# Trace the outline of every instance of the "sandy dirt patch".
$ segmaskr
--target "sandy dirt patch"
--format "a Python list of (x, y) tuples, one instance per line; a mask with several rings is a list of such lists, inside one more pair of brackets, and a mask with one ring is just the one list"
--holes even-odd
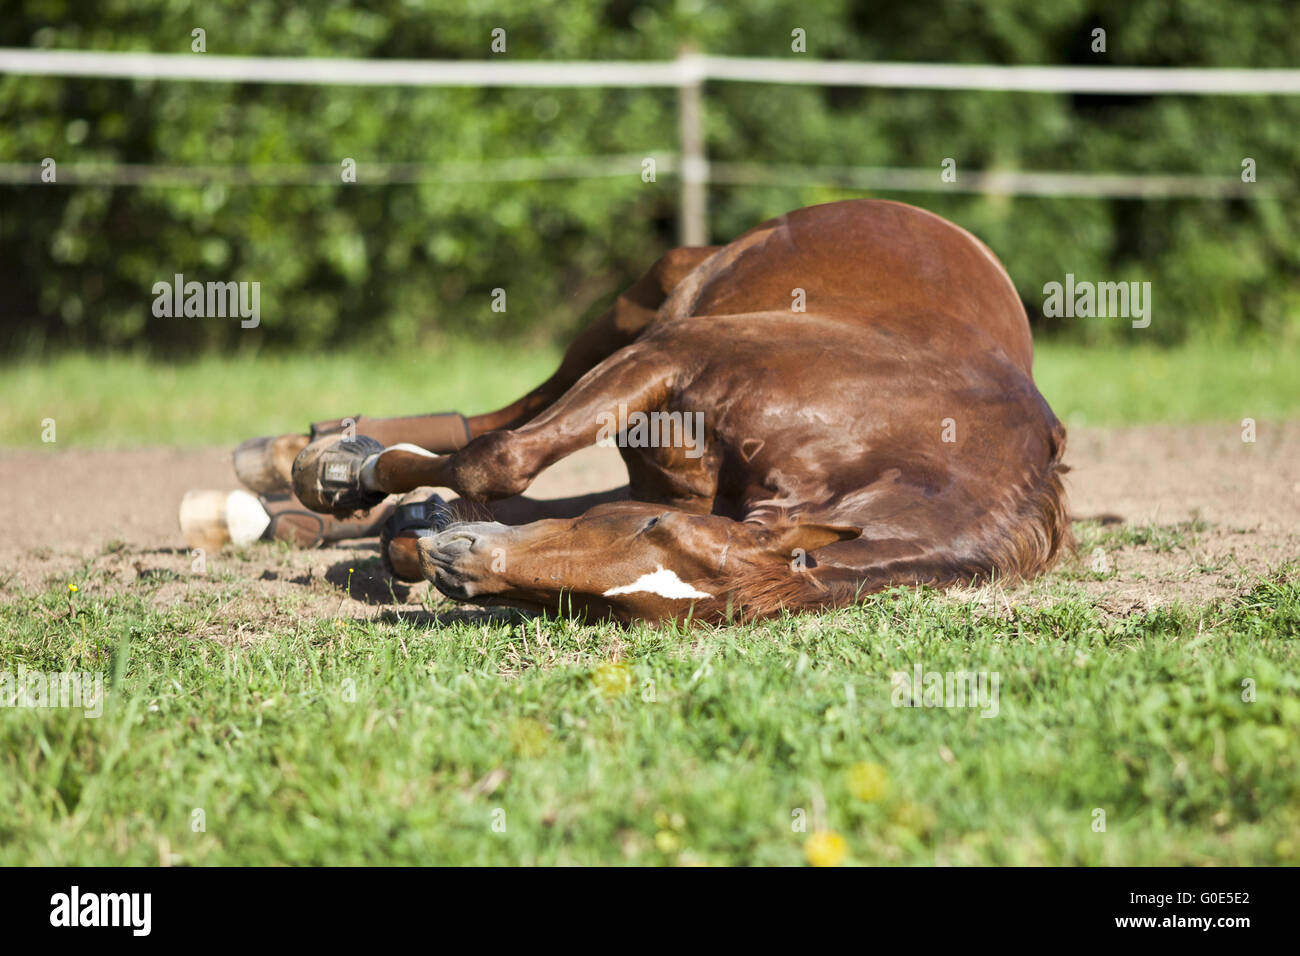
[[(0, 482), (7, 491), (0, 508), (6, 532), (0, 546), (0, 597), (80, 580), (90, 589), (137, 588), (159, 607), (194, 600), (217, 589), (232, 595), (219, 617), (230, 622), (287, 620), (300, 615), (356, 617), (459, 612), (425, 584), (391, 587), (380, 567), (373, 543), (361, 542), (307, 552), (271, 542), (208, 557), (205, 574), (196, 574), (177, 528), (177, 505), (188, 488), (236, 488), (227, 448), (90, 450), (52, 446), (43, 449), (0, 452)], [(1066, 561), (1046, 579), (984, 596), (991, 601), (1036, 601), (1065, 577), (1109, 613), (1123, 614), (1172, 602), (1199, 603), (1240, 593), (1259, 576), (1300, 557), (1300, 422), (1259, 426), (1255, 443), (1242, 442), (1239, 426), (1073, 428), (1068, 453), (1070, 507), (1078, 518), (1103, 518), (1101, 559), (1092, 550)], [(626, 480), (615, 450), (591, 448), (560, 463), (539, 478), (529, 493), (542, 499), (613, 488)]]

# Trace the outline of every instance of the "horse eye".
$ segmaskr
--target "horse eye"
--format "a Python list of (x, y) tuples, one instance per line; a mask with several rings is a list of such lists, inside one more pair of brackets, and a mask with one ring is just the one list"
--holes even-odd
[(659, 521), (659, 515), (651, 518), (646, 522), (642, 526), (637, 533), (645, 533), (656, 525)]

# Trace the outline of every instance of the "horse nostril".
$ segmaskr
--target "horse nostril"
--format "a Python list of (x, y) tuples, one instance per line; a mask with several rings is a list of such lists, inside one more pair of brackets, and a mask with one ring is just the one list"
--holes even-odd
[(486, 541), (491, 541), (499, 534), (509, 530), (504, 525), (494, 522), (467, 522), (453, 525), (438, 533), (428, 540), (427, 547), (447, 557), (458, 557), (480, 547)]
[(475, 535), (469, 533), (456, 531), (447, 531), (437, 536), (436, 545), (439, 551), (455, 555), (462, 554), (470, 550), (478, 539)]
[(662, 516), (663, 515), (657, 515), (647, 520), (640, 528), (637, 533), (639, 534), (643, 534), (656, 526), (659, 522)]

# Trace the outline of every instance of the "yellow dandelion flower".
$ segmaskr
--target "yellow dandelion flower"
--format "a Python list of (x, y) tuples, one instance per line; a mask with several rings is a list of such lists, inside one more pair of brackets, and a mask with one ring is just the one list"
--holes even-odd
[(591, 676), (595, 686), (605, 697), (614, 697), (626, 693), (632, 687), (632, 675), (627, 665), (616, 662), (606, 662), (595, 668)]
[(684, 816), (678, 812), (670, 813), (662, 809), (657, 809), (654, 814), (654, 822), (660, 829), (669, 830), (675, 830), (679, 831), (684, 829), (685, 823)]
[(884, 766), (871, 762), (859, 762), (848, 769), (848, 787), (852, 795), (857, 799), (868, 802), (878, 801), (888, 792), (889, 786), (888, 774)]
[(811, 865), (819, 867), (831, 867), (840, 865), (846, 856), (847, 846), (843, 837), (835, 831), (818, 831), (811, 834), (806, 840), (803, 847), (805, 855)]
[(661, 853), (670, 854), (679, 849), (680, 845), (680, 840), (676, 833), (668, 830), (661, 830), (656, 833), (654, 840), (656, 847)]

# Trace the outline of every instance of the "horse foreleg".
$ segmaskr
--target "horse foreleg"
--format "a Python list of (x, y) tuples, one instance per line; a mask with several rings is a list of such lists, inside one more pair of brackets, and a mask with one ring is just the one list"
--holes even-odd
[(423, 485), (450, 488), (472, 501), (487, 501), (520, 495), (541, 471), (575, 451), (593, 444), (622, 414), (660, 408), (670, 395), (675, 364), (654, 348), (638, 342), (623, 349), (588, 372), (556, 402), (522, 427), (485, 433), (455, 453), (441, 456), (410, 446), (396, 446), (370, 456), (359, 471), (363, 487), (369, 492), (402, 493)]
[(634, 342), (653, 321), (659, 308), (682, 279), (717, 251), (717, 247), (681, 247), (664, 254), (653, 267), (617, 298), (611, 307), (573, 340), (555, 374), (514, 402), (492, 412), (468, 417), (456, 412), (394, 417), (357, 416), (313, 423), (310, 434), (291, 434), (250, 439), (235, 450), (234, 465), (237, 476), (247, 487), (260, 493), (279, 493), (291, 490), (294, 459), (311, 441), (329, 436), (365, 435), (385, 446), (408, 444), (432, 453), (456, 452), (473, 439), (496, 430), (515, 428), (533, 419), (570, 389), (584, 374), (617, 351)]
[(617, 298), (610, 308), (576, 336), (566, 351), (560, 366), (550, 378), (521, 398), (499, 410), (468, 418), (470, 434), (476, 438), (490, 431), (516, 428), (528, 422), (557, 400), (589, 371), (619, 350), (633, 343), (654, 320), (659, 309), (679, 282), (721, 247), (680, 247), (667, 252), (643, 275)]
[[(410, 443), (436, 453), (453, 452), (471, 440), (494, 430), (514, 428), (528, 422), (569, 390), (583, 375), (617, 351), (633, 342), (655, 318), (657, 311), (680, 281), (716, 251), (720, 247), (681, 247), (669, 251), (616, 299), (612, 306), (578, 334), (566, 350), (559, 368), (544, 382), (514, 402), (494, 411), (467, 417), (454, 412), (393, 418), (357, 417), (355, 433), (368, 435), (387, 445)], [(314, 424), (313, 435), (342, 429), (343, 420)]]

